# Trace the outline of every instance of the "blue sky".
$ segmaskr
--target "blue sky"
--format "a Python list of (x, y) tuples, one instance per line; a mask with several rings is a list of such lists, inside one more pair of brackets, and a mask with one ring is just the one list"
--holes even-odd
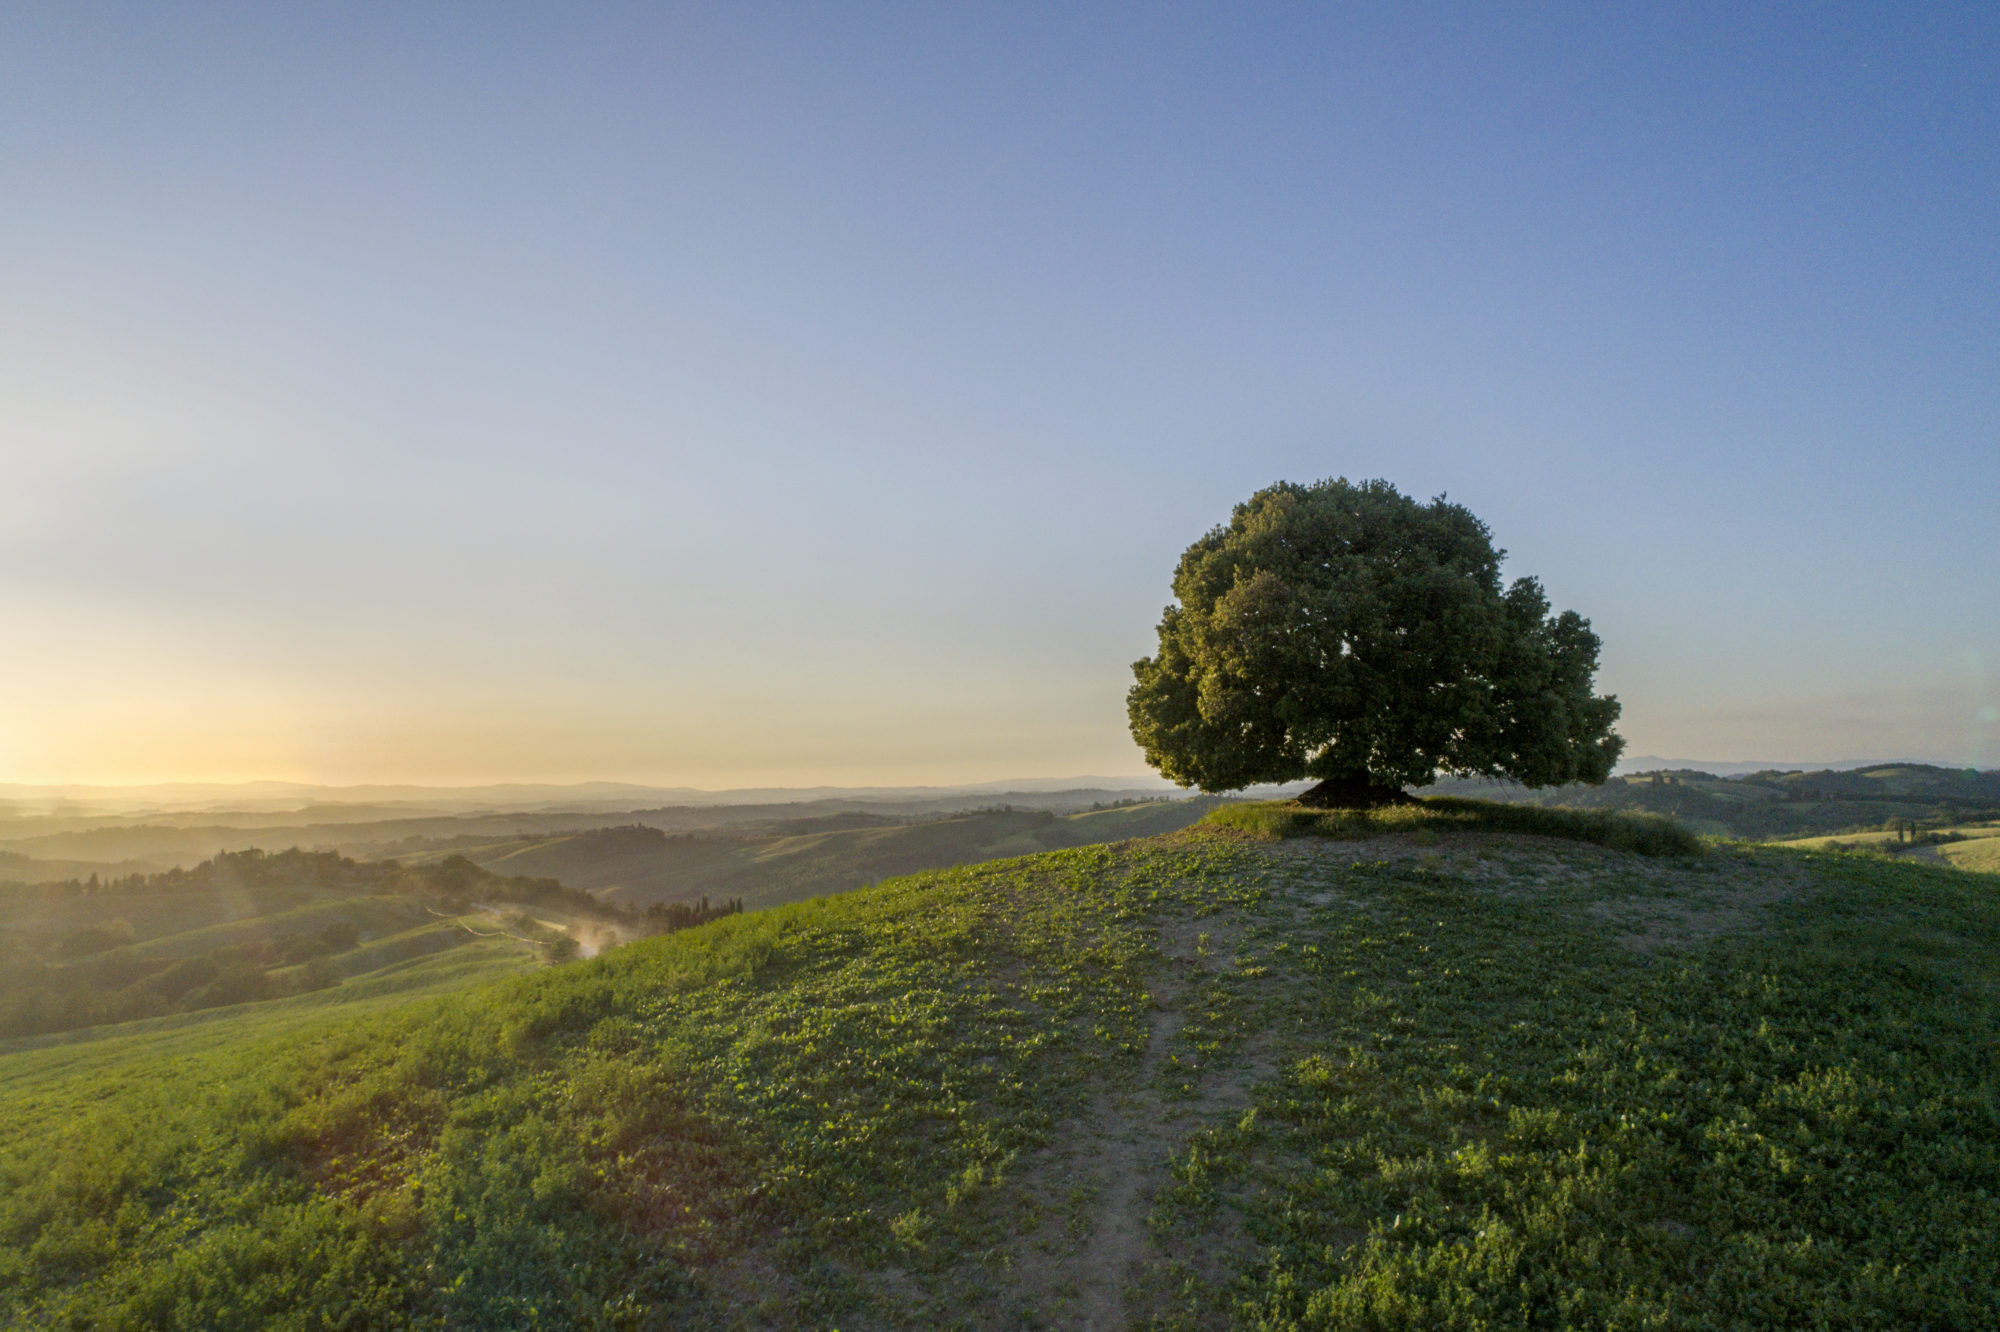
[(2000, 765), (2000, 12), (1989, 6), (1355, 7), (20, 6), (0, 17), (0, 456), (0, 609), (12, 631), (0, 668), (0, 778), (26, 781), (643, 779), (701, 784), (942, 781), (1142, 770), (1122, 703), (1184, 545), (1270, 481), (1381, 476), (1422, 497), (1445, 491), (1488, 521), (1511, 562), (1596, 623), (1634, 753), (1809, 762), (1883, 755)]

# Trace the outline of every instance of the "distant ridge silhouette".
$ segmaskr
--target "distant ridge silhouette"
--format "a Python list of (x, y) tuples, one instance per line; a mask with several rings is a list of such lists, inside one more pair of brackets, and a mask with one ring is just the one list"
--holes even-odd
[(1734, 776), (1763, 771), (1843, 771), (1898, 764), (1910, 764), (1960, 769), (1966, 765), (1941, 759), (1894, 758), (1854, 759), (1831, 761), (1770, 760), (1752, 761), (1727, 761), (1638, 755), (1621, 759), (1614, 771), (1619, 775), (1662, 770), (1690, 770), (1707, 772), (1717, 776)]

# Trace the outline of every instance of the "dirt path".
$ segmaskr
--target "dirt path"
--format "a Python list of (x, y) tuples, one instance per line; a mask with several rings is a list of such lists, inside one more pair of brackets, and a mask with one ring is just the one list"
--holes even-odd
[(1087, 1136), (1092, 1148), (1092, 1169), (1099, 1179), (1097, 1202), (1091, 1214), (1089, 1236), (1072, 1261), (1083, 1332), (1110, 1332), (1127, 1327), (1126, 1299), (1154, 1252), (1144, 1221), (1151, 1194), (1165, 1176), (1166, 1159), (1175, 1138), (1163, 1120), (1150, 1084), (1163, 1064), (1169, 1039), (1181, 1022), (1180, 1014), (1162, 1009), (1154, 1014), (1144, 1059), (1141, 1086), (1132, 1092), (1107, 1095), (1100, 1103)]
[[(1104, 1332), (1151, 1325), (1226, 1326), (1228, 1311), (1212, 1303), (1187, 1305), (1189, 1288), (1214, 1292), (1258, 1257), (1239, 1205), (1259, 1188), (1256, 1175), (1193, 1169), (1184, 1185), (1170, 1189), (1176, 1159), (1200, 1130), (1221, 1130), (1204, 1151), (1224, 1151), (1232, 1133), (1255, 1134), (1257, 1159), (1269, 1165), (1303, 1169), (1288, 1129), (1245, 1116), (1257, 1088), (1300, 1054), (1310, 996), (1294, 952), (1278, 953), (1295, 929), (1309, 932), (1330, 918), (1379, 911), (1359, 867), (1430, 876), (1475, 894), (1538, 901), (1586, 917), (1623, 947), (1646, 951), (1696, 945), (1719, 934), (1757, 930), (1773, 906), (1810, 886), (1802, 869), (1766, 856), (1731, 853), (1640, 863), (1625, 852), (1523, 835), (1450, 833), (1341, 841), (1304, 838), (1258, 846), (1266, 869), (1254, 879), (1264, 897), (1173, 896), (1153, 921), (1155, 954), (1145, 966), (1144, 1044), (1092, 1090), (1083, 1110), (1054, 1126), (1051, 1142), (1005, 1183), (1014, 1229), (980, 1256), (953, 1309), (967, 1329), (1043, 1328)], [(1205, 1209), (1194, 1225), (1179, 1209), (1189, 1197)], [(1338, 1243), (1360, 1242), (1364, 1232), (1335, 1230)], [(922, 1317), (904, 1317), (894, 1327), (922, 1326)]]
[(1226, 1064), (1202, 1071), (1198, 1094), (1184, 1099), (1166, 1095), (1164, 1075), (1197, 985), (1229, 956), (1235, 935), (1227, 916), (1167, 923), (1159, 940), (1163, 963), (1150, 991), (1154, 1002), (1146, 1047), (1127, 1079), (1101, 1090), (1088, 1113), (1059, 1127), (1060, 1151), (1021, 1185), (1036, 1196), (1071, 1201), (1020, 1249), (1015, 1280), (1052, 1326), (1084, 1332), (1119, 1332), (1162, 1308), (1166, 1260), (1147, 1221), (1159, 1188), (1168, 1181), (1171, 1159), (1193, 1130), (1240, 1112), (1249, 1102), (1249, 1086), (1270, 1074), (1272, 1065), (1255, 1050), (1239, 1050)]

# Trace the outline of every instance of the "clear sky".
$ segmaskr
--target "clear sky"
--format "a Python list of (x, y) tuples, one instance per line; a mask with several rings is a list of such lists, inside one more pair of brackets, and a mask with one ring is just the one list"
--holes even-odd
[(634, 779), (694, 784), (919, 782), (1142, 771), (1122, 700), (1185, 544), (1271, 481), (1382, 477), (1423, 498), (1445, 491), (1489, 522), (1510, 563), (1596, 623), (1632, 753), (1808, 762), (1889, 755), (2000, 765), (2000, 6), (1968, 5), (1444, 6), (6, 5), (0, 29), (0, 779), (55, 782), (276, 777), (337, 782)]

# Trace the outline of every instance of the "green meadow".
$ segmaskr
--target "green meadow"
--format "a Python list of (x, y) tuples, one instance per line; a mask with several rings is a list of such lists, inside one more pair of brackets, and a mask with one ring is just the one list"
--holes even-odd
[(2000, 909), (1994, 877), (1881, 858), (1693, 842), (1650, 822), (1521, 820), (1463, 804), (1330, 817), (1242, 805), (1178, 834), (928, 873), (625, 944), (594, 959), (499, 976), (523, 958), (464, 949), (317, 993), (87, 1033), (0, 1056), (0, 1303), (8, 1326), (70, 1328), (1956, 1328), (2000, 1325)]

